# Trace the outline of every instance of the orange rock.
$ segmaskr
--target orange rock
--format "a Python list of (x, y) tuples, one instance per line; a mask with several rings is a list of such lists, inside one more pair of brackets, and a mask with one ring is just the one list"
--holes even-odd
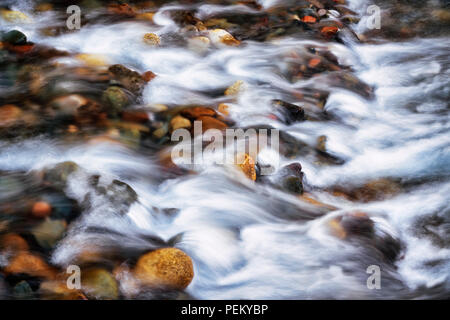
[(220, 103), (218, 107), (218, 111), (224, 115), (227, 116), (229, 115), (229, 110), (228, 112), (229, 106), (223, 103)]
[(196, 119), (202, 116), (207, 116), (214, 117), (216, 114), (215, 110), (205, 107), (194, 107), (192, 108), (187, 108), (180, 111), (180, 114), (184, 116), (192, 119)]
[(143, 78), (146, 82), (149, 82), (156, 77), (156, 74), (152, 73), (154, 72), (148, 71), (144, 73), (143, 74), (142, 76)]
[(108, 12), (112, 14), (124, 15), (129, 16), (134, 16), (136, 13), (133, 8), (129, 5), (125, 3), (121, 4), (110, 4), (108, 7)]
[(52, 208), (49, 203), (48, 203), (44, 201), (39, 201), (35, 203), (34, 204), (31, 211), (33, 216), (37, 218), (44, 218), (50, 215), (52, 210)]
[(6, 234), (1, 237), (0, 240), (0, 249), (4, 249), (9, 250), (15, 252), (22, 251), (26, 251), (30, 248), (29, 247), (27, 243), (20, 235), (11, 233), (10, 234)]
[(338, 28), (334, 26), (326, 26), (321, 29), (321, 33), (325, 36), (329, 38), (333, 37), (338, 31)]
[(196, 121), (201, 121), (202, 123), (202, 132), (204, 132), (210, 129), (212, 129), (225, 130), (228, 126), (223, 122), (212, 117), (208, 116), (201, 116), (196, 119)]
[(321, 62), (322, 61), (318, 58), (314, 58), (310, 60), (308, 64), (308, 65), (310, 68), (314, 68), (318, 66)]
[(39, 291), (41, 299), (56, 300), (88, 300), (79, 290), (75, 289), (69, 289), (65, 280), (55, 281), (51, 280), (49, 281), (45, 281), (40, 284)]
[(240, 168), (245, 175), (250, 179), (254, 181), (256, 180), (255, 162), (251, 156), (245, 153), (243, 161), (241, 161), (238, 156), (238, 163)]
[(190, 283), (194, 277), (193, 264), (191, 258), (184, 252), (176, 248), (163, 248), (147, 253), (140, 257), (134, 270), (135, 276), (145, 285), (153, 287), (162, 287), (181, 290), (185, 289)]
[(7, 127), (15, 124), (19, 121), (22, 114), (22, 110), (21, 109), (14, 105), (5, 105), (0, 107), (0, 127), (4, 127), (3, 126)]
[(56, 275), (56, 271), (47, 264), (40, 256), (27, 252), (21, 252), (11, 259), (8, 266), (3, 269), (8, 274), (18, 274), (23, 273), (32, 276), (48, 279), (53, 279)]
[(306, 23), (314, 23), (318, 20), (315, 17), (311, 16), (303, 16), (305, 17), (301, 18), (301, 22), (302, 21)]

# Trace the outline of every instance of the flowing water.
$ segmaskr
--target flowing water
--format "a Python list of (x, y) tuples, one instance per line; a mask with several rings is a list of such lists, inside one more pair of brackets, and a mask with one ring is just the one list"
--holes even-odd
[[(241, 45), (198, 50), (172, 36), (185, 32), (169, 14), (178, 10), (194, 10), (196, 18), (203, 20), (220, 15), (256, 15), (260, 12), (290, 6), (289, 1), (259, 1), (261, 8), (222, 2), (165, 3), (158, 7), (152, 25), (139, 21), (104, 21), (99, 19), (85, 25), (78, 31), (46, 36), (38, 31), (66, 15), (52, 11), (35, 13), (32, 1), (12, 2), (11, 7), (32, 17), (32, 23), (20, 24), (2, 23), (1, 30), (19, 29), (33, 42), (73, 53), (85, 53), (103, 55), (109, 64), (121, 64), (140, 72), (150, 70), (158, 76), (146, 85), (136, 106), (217, 105), (224, 102), (229, 106), (229, 116), (236, 128), (269, 127), (278, 129), (289, 138), (288, 149), (297, 146), (293, 152), (280, 151), (280, 160), (274, 165), (277, 172), (288, 164), (301, 162), (305, 193), (300, 196), (283, 191), (269, 183), (253, 182), (233, 167), (216, 165), (207, 159), (200, 168), (175, 174), (160, 164), (160, 147), (103, 141), (90, 143), (85, 139), (40, 133), (22, 138), (3, 137), (0, 141), (0, 171), (13, 176), (37, 172), (65, 161), (74, 161), (81, 169), (70, 175), (63, 193), (81, 206), (81, 214), (70, 223), (64, 238), (49, 252), (49, 262), (61, 268), (77, 262), (82, 251), (94, 245), (106, 261), (126, 260), (143, 252), (169, 244), (183, 250), (193, 259), (195, 277), (185, 292), (195, 299), (297, 299), (448, 298), (450, 290), (450, 210), (449, 206), (450, 180), (449, 48), (450, 38), (440, 30), (401, 38), (390, 34), (370, 35), (365, 17), (342, 29), (339, 41), (318, 39), (299, 32), (261, 41), (243, 38)], [(315, 54), (311, 48), (319, 52), (330, 52), (338, 61), (327, 60), (341, 68), (310, 77), (292, 78), (289, 73), (292, 65)], [(98, 183), (106, 186), (115, 179), (128, 184), (138, 196), (130, 206), (96, 193), (90, 179), (92, 175), (100, 176)], [(307, 115), (306, 121), (289, 123), (274, 115), (273, 98), (303, 106)], [(94, 85), (72, 82), (68, 71), (59, 83), (62, 88), (84, 94), (96, 94), (100, 89)], [(1, 189), (0, 200), (23, 199), (42, 190), (26, 184), (27, 191)], [(381, 288), (369, 290), (367, 268), (373, 264), (381, 268)], [(221, 93), (238, 79), (244, 81), (246, 88), (232, 101)], [(155, 32), (165, 44), (154, 49), (141, 42), (142, 34)], [(371, 1), (351, 0), (346, 6), (362, 18)], [(122, 298), (135, 297), (134, 287), (123, 280), (120, 285)], [(5, 101), (15, 92), (2, 76), (0, 93)], [(426, 6), (413, 9), (425, 14), (446, 5), (430, 1)], [(71, 57), (54, 58), (68, 68), (80, 63)], [(270, 164), (276, 155), (268, 153), (259, 155), (258, 162)], [(326, 136), (326, 151), (318, 152), (316, 144), (320, 136)], [(394, 10), (395, 4), (378, 2), (383, 11)], [(323, 94), (325, 103), (321, 109), (317, 92)], [(366, 191), (375, 183), (382, 191)], [(152, 292), (141, 293), (143, 298), (153, 298)], [(359, 41), (356, 35), (366, 34), (365, 41)], [(81, 205), (88, 195), (90, 205)]]

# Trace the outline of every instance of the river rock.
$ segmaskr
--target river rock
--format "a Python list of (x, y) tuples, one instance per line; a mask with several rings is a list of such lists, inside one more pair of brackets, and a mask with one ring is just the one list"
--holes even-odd
[(281, 100), (273, 100), (273, 104), (276, 108), (281, 109), (285, 119), (285, 123), (290, 124), (297, 121), (303, 121), (305, 118), (305, 113), (303, 108), (294, 104), (289, 103)]
[(299, 195), (303, 193), (303, 177), (304, 175), (302, 171), (302, 167), (300, 163), (292, 163), (282, 168), (278, 174), (278, 182), (282, 189), (288, 192), (295, 194), (299, 194)]
[(240, 45), (240, 41), (234, 38), (230, 33), (225, 30), (221, 29), (213, 29), (215, 30), (210, 30), (208, 33), (209, 38), (211, 41), (211, 43), (219, 47), (228, 46), (236, 46)]
[(2, 41), (13, 45), (24, 45), (27, 43), (27, 39), (26, 35), (21, 32), (17, 30), (12, 30), (8, 32), (2, 35)]
[(196, 121), (201, 121), (202, 123), (202, 132), (204, 132), (210, 129), (213, 129), (224, 130), (229, 127), (228, 126), (228, 125), (221, 121), (215, 118), (208, 116), (202, 116), (198, 118), (197, 117)]
[(33, 291), (31, 287), (27, 282), (23, 280), (16, 284), (13, 289), (13, 294), (14, 298), (20, 300), (31, 299), (34, 295)]
[(171, 130), (174, 131), (178, 129), (184, 128), (187, 129), (191, 128), (191, 121), (179, 115), (176, 115), (170, 122)]
[(151, 46), (159, 46), (161, 42), (159, 36), (153, 33), (146, 33), (143, 38), (144, 43)]
[(50, 300), (87, 300), (87, 299), (80, 290), (74, 289), (69, 289), (66, 281), (62, 280), (51, 280), (47, 281), (43, 281), (40, 285), (39, 290), (39, 295), (41, 299)]
[(244, 157), (237, 157), (237, 159), (238, 165), (242, 172), (250, 179), (254, 181), (256, 180), (256, 172), (255, 161), (250, 155), (246, 154), (242, 156)]
[(18, 107), (14, 105), (4, 105), (0, 107), (0, 128), (3, 127), (10, 127), (18, 124), (20, 121), (23, 114), (22, 110)]
[(56, 244), (62, 237), (66, 229), (67, 225), (66, 220), (55, 220), (48, 218), (36, 226), (31, 230), (31, 233), (35, 238), (38, 244), (43, 248), (47, 250), (52, 249)]
[(91, 299), (106, 300), (116, 300), (119, 296), (119, 292), (118, 285), (115, 279), (111, 273), (105, 269), (95, 268), (96, 269), (83, 270), (81, 274), (82, 289), (86, 296)]
[(233, 95), (237, 95), (245, 90), (245, 85), (244, 81), (240, 80), (238, 80), (225, 90), (224, 94), (227, 96)]
[(59, 188), (63, 188), (66, 186), (69, 175), (73, 173), (79, 169), (79, 166), (75, 163), (71, 161), (66, 161), (56, 165), (52, 168), (48, 169), (44, 172), (44, 181), (53, 186)]
[(161, 287), (169, 289), (174, 289), (183, 290), (188, 286), (194, 277), (193, 264), (191, 258), (184, 252), (176, 248), (163, 248), (147, 253), (140, 257), (135, 267), (134, 272), (135, 276), (145, 285), (152, 287)]
[(127, 95), (122, 88), (116, 86), (112, 86), (107, 88), (104, 92), (102, 96), (102, 100), (108, 107), (108, 114), (115, 117), (129, 104), (129, 99)]
[(30, 22), (31, 20), (27, 15), (19, 11), (17, 11), (1, 9), (0, 12), (1, 17), (8, 22), (17, 23), (19, 23)]
[(65, 117), (70, 116), (75, 116), (79, 108), (87, 104), (88, 100), (82, 96), (77, 94), (73, 94), (69, 95), (63, 96), (53, 99), (50, 103), (50, 105), (54, 111), (57, 116), (61, 116)]
[(27, 252), (20, 252), (12, 258), (11, 258), (8, 265), (4, 268), (4, 272), (8, 274), (25, 274), (36, 277), (48, 279), (53, 279), (56, 274), (55, 270), (48, 265), (40, 256)]
[(180, 114), (192, 120), (194, 120), (202, 116), (208, 116), (212, 117), (216, 116), (216, 112), (212, 108), (202, 107), (193, 107), (191, 108), (186, 108), (180, 111)]
[[(118, 64), (109, 67), (108, 71), (110, 72), (114, 79), (127, 89), (136, 94), (140, 92), (145, 84), (146, 80), (137, 72), (129, 69), (122, 65)], [(152, 79), (148, 79), (149, 82)]]
[(0, 251), (6, 250), (7, 251), (15, 252), (26, 251), (29, 249), (28, 243), (19, 235), (14, 233), (7, 233), (9, 234), (5, 234), (0, 237)]

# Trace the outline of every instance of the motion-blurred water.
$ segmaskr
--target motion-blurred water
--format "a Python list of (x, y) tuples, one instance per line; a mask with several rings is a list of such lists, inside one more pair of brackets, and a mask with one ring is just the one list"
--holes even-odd
[[(269, 125), (289, 134), (313, 148), (319, 135), (327, 135), (327, 152), (344, 162), (338, 165), (323, 165), (310, 156), (281, 157), (280, 167), (297, 161), (302, 164), (311, 196), (338, 209), (318, 207), (266, 185), (254, 184), (239, 173), (229, 168), (206, 165), (196, 173), (174, 178), (164, 176), (151, 152), (141, 153), (113, 144), (89, 145), (36, 137), (20, 142), (0, 141), (0, 170), (35, 170), (67, 160), (74, 161), (87, 172), (126, 182), (138, 193), (139, 199), (125, 216), (115, 215), (115, 206), (98, 198), (71, 227), (68, 235), (53, 252), (52, 261), (62, 266), (68, 265), (85, 245), (94, 242), (107, 251), (148, 249), (159, 245), (145, 236), (155, 236), (167, 241), (174, 238), (175, 245), (190, 255), (194, 262), (195, 278), (186, 291), (196, 299), (312, 299), (421, 298), (448, 297), (450, 290), (449, 205), (450, 183), (449, 60), (450, 38), (415, 38), (399, 42), (358, 43), (349, 35), (342, 44), (287, 37), (266, 42), (245, 41), (245, 46), (214, 49), (200, 53), (186, 46), (172, 45), (152, 49), (134, 40), (147, 31), (162, 35), (179, 30), (167, 13), (180, 6), (168, 4), (158, 10), (153, 28), (134, 22), (86, 25), (79, 32), (53, 37), (44, 37), (36, 32), (38, 25), (45, 25), (54, 15), (50, 12), (34, 17), (34, 23), (18, 26), (31, 40), (68, 51), (101, 54), (107, 57), (109, 63), (120, 63), (142, 71), (151, 70), (158, 75), (144, 90), (141, 103), (180, 104), (217, 104), (223, 100), (205, 93), (225, 88), (237, 80), (243, 80), (248, 87), (230, 107), (230, 115), (238, 127)], [(365, 83), (370, 93), (365, 95), (341, 86), (333, 72), (293, 82), (283, 76), (288, 54), (293, 51), (304, 52), (308, 46), (328, 48), (349, 71), (337, 72), (343, 75), (351, 73)], [(271, 102), (304, 88), (330, 91), (325, 107), (328, 118), (286, 125), (268, 116), (272, 111)], [(365, 203), (338, 197), (324, 191), (339, 186), (358, 186), (379, 178), (393, 179), (402, 183), (402, 190), (390, 198)], [(375, 223), (375, 235), (370, 240), (361, 235), (344, 241), (332, 235), (328, 226), (332, 219), (355, 211), (366, 212)], [(66, 193), (81, 201), (91, 191), (85, 174), (72, 175)], [(366, 268), (371, 265), (381, 266), (381, 290), (368, 290)], [(244, 10), (240, 8), (197, 3), (198, 14), (204, 17), (213, 12)], [(433, 230), (425, 223), (431, 216), (443, 220)], [(438, 243), (419, 232), (425, 228), (443, 241)], [(179, 209), (176, 215), (157, 213), (158, 208)], [(357, 11), (368, 4), (353, 0), (350, 5)], [(91, 227), (105, 228), (112, 232), (91, 234)], [(29, 1), (13, 5), (27, 13)], [(260, 1), (266, 8), (277, 5), (278, 1)], [(364, 29), (363, 21), (354, 28), (359, 32)], [(399, 251), (393, 258), (389, 255), (390, 250)], [(76, 63), (67, 58), (62, 58), (65, 63)]]

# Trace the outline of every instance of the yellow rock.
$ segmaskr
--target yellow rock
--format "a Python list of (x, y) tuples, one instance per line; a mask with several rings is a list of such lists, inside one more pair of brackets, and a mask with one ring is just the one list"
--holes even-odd
[(143, 38), (144, 43), (148, 44), (149, 45), (156, 46), (160, 45), (160, 40), (159, 36), (153, 33), (146, 33)]
[(78, 60), (82, 62), (88, 66), (95, 67), (102, 66), (106, 66), (107, 64), (106, 57), (101, 55), (93, 54), (79, 54), (75, 56)]
[(149, 12), (145, 12), (147, 13), (141, 13), (136, 16), (136, 18), (140, 20), (153, 21), (153, 17), (155, 13)]
[(147, 253), (140, 257), (134, 270), (134, 275), (145, 285), (153, 287), (161, 287), (181, 290), (186, 288), (190, 283), (194, 277), (193, 264), (191, 258), (182, 251), (176, 248), (163, 248)]
[(223, 103), (220, 103), (218, 107), (218, 111), (224, 115), (227, 116), (229, 115), (229, 110), (228, 112), (229, 106)]
[(228, 88), (226, 89), (225, 94), (226, 95), (236, 95), (241, 92), (245, 89), (245, 84), (242, 80), (238, 80)]
[(1, 10), (0, 13), (1, 17), (5, 20), (9, 22), (30, 22), (31, 20), (27, 15), (19, 11), (5, 10)]
[(254, 181), (256, 180), (256, 175), (255, 162), (251, 156), (247, 154), (243, 155), (241, 155), (237, 157), (237, 161), (238, 165), (243, 173), (250, 179)]
[(179, 115), (176, 115), (170, 122), (170, 123), (172, 131), (174, 131), (181, 128), (185, 128), (187, 129), (191, 128), (191, 121)]
[(225, 30), (221, 29), (213, 29), (215, 30), (210, 30), (208, 34), (210, 39), (213, 44), (220, 47), (221, 46), (238, 46), (241, 42), (236, 39), (229, 33)]
[(115, 279), (109, 271), (99, 268), (83, 271), (81, 276), (82, 280), (82, 287), (84, 292), (88, 297), (93, 299), (110, 300), (118, 299), (119, 293), (118, 285)]

